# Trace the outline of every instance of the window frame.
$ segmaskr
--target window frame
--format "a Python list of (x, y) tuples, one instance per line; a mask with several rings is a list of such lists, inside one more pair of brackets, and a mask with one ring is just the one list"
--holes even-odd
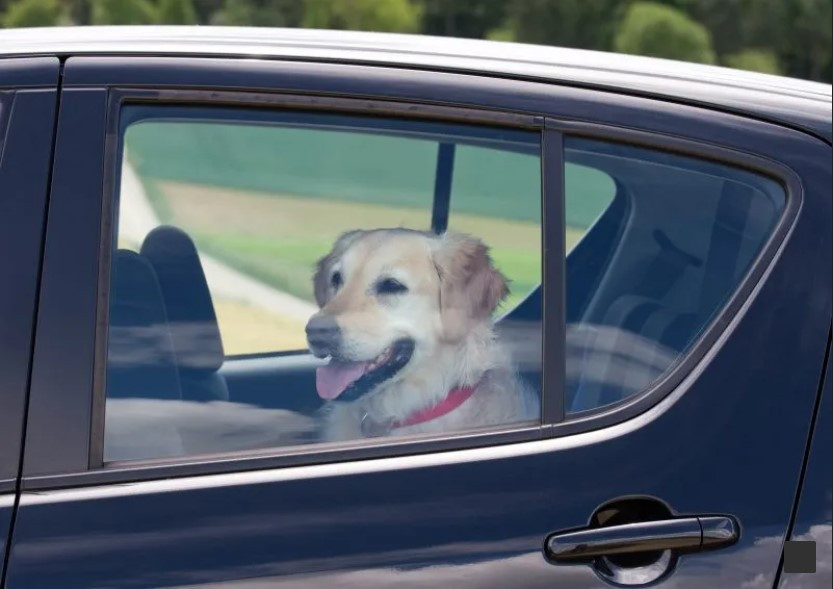
[[(542, 346), (541, 421), (536, 425), (509, 424), (480, 431), (421, 436), (405, 439), (361, 440), (332, 444), (321, 443), (179, 457), (104, 463), (103, 458), (106, 394), (106, 368), (111, 260), (117, 233), (115, 213), (120, 180), (122, 113), (127, 105), (178, 106), (252, 108), (376, 116), (406, 120), (458, 123), (534, 131), (540, 134), (540, 162), (544, 161), (544, 150), (562, 152), (560, 134), (544, 131), (544, 118), (533, 115), (426, 104), (417, 102), (405, 103), (378, 99), (334, 97), (316, 95), (227, 91), (115, 88), (108, 93), (104, 171), (105, 182), (101, 221), (94, 371), (89, 466), (92, 471), (103, 472), (139, 466), (171, 466), (205, 461), (211, 465), (217, 458), (242, 462), (263, 460), (276, 461), (276, 466), (294, 466), (311, 463), (349, 460), (495, 445), (519, 441), (532, 441), (546, 437), (547, 418), (560, 419), (558, 409), (563, 406), (563, 379), (546, 378), (543, 359), (551, 355), (546, 346), (543, 326), (555, 321), (542, 316)], [(546, 203), (563, 201), (557, 193), (544, 198), (545, 181), (542, 176), (541, 218), (542, 222), (542, 242)], [(555, 256), (550, 256), (550, 270), (558, 273), (564, 264)], [(307, 349), (266, 355), (309, 356)], [(542, 287), (547, 281), (542, 243)], [(435, 201), (432, 205), (431, 225), (435, 223)], [(545, 142), (559, 141), (545, 148)], [(442, 216), (447, 222), (449, 210)]]
[[(65, 66), (64, 95), (72, 106), (58, 123), (83, 138), (83, 129), (95, 128), (106, 113), (106, 151), (99, 137), (89, 137), (78, 143), (88, 149), (80, 154), (88, 171), (105, 160), (113, 162), (112, 104), (120, 94), (140, 94), (153, 103), (171, 92), (187, 100), (197, 92), (211, 97), (262, 96), (268, 100), (279, 92), (292, 101), (346, 100), (366, 105), (371, 113), (378, 102), (394, 110), (392, 116), (444, 111), (456, 122), (465, 122), (466, 113), (478, 112), (489, 117), (529, 117), (543, 127), (543, 167), (552, 153), (563, 153), (563, 136), (570, 135), (637, 145), (711, 160), (766, 175), (783, 185), (787, 194), (786, 208), (743, 280), (682, 360), (650, 388), (624, 401), (556, 423), (543, 421), (541, 426), (422, 440), (354, 443), (348, 448), (307, 447), (275, 453), (275, 449), (116, 464), (98, 469), (92, 460), (96, 436), (89, 427), (93, 394), (101, 400), (101, 381), (87, 388), (92, 378), (73, 371), (73, 399), (60, 400), (53, 408), (60, 370), (69, 366), (52, 347), (40, 354), (41, 368), (36, 364), (29, 427), (36, 444), (28, 444), (23, 487), (28, 490), (277, 468), (283, 466), (411, 455), (537, 440), (599, 430), (634, 418), (654, 407), (686, 379), (696, 379), (719, 343), (730, 335), (732, 322), (740, 321), (744, 304), (773, 263), (801, 209), (803, 183), (790, 167), (761, 154), (776, 154), (775, 147), (759, 142), (780, 132), (794, 143), (799, 142), (799, 132), (740, 116), (648, 98), (528, 81), (505, 79), (474, 73), (446, 72), (351, 64), (182, 57), (71, 57)], [(549, 271), (564, 272), (564, 223), (551, 226), (547, 219), (563, 217), (564, 185), (542, 176), (543, 208), (555, 196), (560, 208), (542, 212), (543, 277), (546, 284)], [(86, 285), (84, 293), (72, 295), (69, 305), (59, 301), (56, 294), (47, 297), (48, 319), (38, 333), (56, 334), (55, 313), (66, 308), (100, 308), (101, 300), (92, 301)], [(564, 324), (548, 327), (556, 310), (563, 315), (564, 282), (545, 296), (560, 298), (560, 306), (543, 298), (545, 345), (552, 336), (564, 347)], [(83, 215), (94, 211), (103, 230), (110, 221), (106, 207), (116, 181), (112, 167), (106, 167), (97, 205), (85, 200)], [(543, 408), (545, 418), (557, 418), (564, 410), (563, 370), (549, 379), (558, 363), (544, 355), (544, 404), (548, 387), (558, 385), (559, 408)], [(57, 436), (63, 435), (67, 447), (50, 456), (50, 442), (56, 439), (47, 419), (70, 407), (71, 416), (61, 415)], [(100, 373), (100, 338), (95, 338), (94, 352), (74, 354), (73, 359), (95, 356), (93, 364)], [(97, 235), (99, 257), (109, 257), (110, 242), (101, 248), (102, 233)], [(63, 222), (55, 241), (65, 243), (69, 231)], [(90, 399), (90, 406), (71, 408), (78, 399)], [(83, 278), (104, 275), (85, 268)], [(88, 186), (74, 175), (74, 188)], [(79, 120), (70, 120), (73, 107), (79, 111)], [(593, 122), (588, 122), (588, 106), (593, 104)], [(66, 286), (66, 278), (46, 277)], [(60, 265), (47, 259), (49, 269)], [(627, 427), (640, 427), (641, 418)], [(85, 423), (76, 421), (87, 411)], [(671, 401), (687, 387), (681, 386)]]
[(630, 396), (616, 402), (587, 410), (567, 414), (564, 421), (553, 426), (553, 437), (573, 435), (611, 426), (635, 418), (656, 406), (687, 379), (695, 379), (702, 370), (712, 348), (718, 345), (720, 340), (729, 336), (732, 323), (740, 319), (740, 310), (754, 294), (755, 287), (777, 260), (777, 254), (797, 219), (803, 199), (802, 183), (799, 176), (787, 166), (773, 160), (722, 146), (622, 127), (616, 127), (581, 121), (554, 121), (547, 119), (546, 125), (555, 125), (567, 136), (642, 148), (708, 161), (721, 165), (745, 170), (771, 179), (783, 188), (785, 196), (784, 207), (760, 250), (753, 259), (744, 275), (691, 344), (651, 385)]

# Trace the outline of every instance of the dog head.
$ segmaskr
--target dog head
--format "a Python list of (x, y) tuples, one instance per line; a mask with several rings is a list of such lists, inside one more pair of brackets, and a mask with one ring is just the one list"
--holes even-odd
[(414, 363), (415, 358), (428, 358), (440, 345), (460, 342), (476, 324), (490, 321), (493, 312), (508, 293), (507, 281), (494, 267), (484, 243), (474, 237), (452, 233), (442, 235), (403, 229), (379, 229), (368, 231), (352, 231), (340, 237), (329, 254), (319, 261), (313, 281), (316, 300), (321, 310), (309, 320), (306, 329), (310, 350), (318, 357), (330, 357), (330, 363), (318, 372), (318, 392), (325, 399), (352, 400), (388, 381)]

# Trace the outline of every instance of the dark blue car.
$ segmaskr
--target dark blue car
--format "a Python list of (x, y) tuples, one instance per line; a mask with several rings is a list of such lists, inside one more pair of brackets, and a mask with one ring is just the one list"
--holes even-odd
[[(0, 33), (0, 587), (7, 589), (505, 587), (821, 588), (831, 584), (831, 267), (832, 263), (831, 86), (698, 65), (505, 43), (339, 32), (194, 28), (19, 29)], [(445, 366), (462, 343), (411, 375), (432, 382), (442, 375), (479, 371), (474, 384), (448, 377), (428, 407), (402, 395), (387, 405), (371, 394), (354, 398), (350, 407), (408, 407), (409, 416), (337, 440), (327, 434), (351, 387), (369, 377), (341, 364), (335, 370), (307, 350), (307, 321), (345, 280), (348, 267), (319, 262), (345, 232), (384, 227), (416, 229), (431, 237), (467, 233), (489, 247), (490, 262), (509, 287), (500, 307), (483, 315), (483, 343), (500, 342), (517, 381), (537, 408), (532, 419), (504, 418), (477, 389), (497, 361), (466, 352), (471, 365)], [(355, 326), (371, 347), (383, 332), (432, 334), (434, 294), (409, 293), (408, 277), (386, 266), (390, 281), (365, 294), (397, 321), (381, 322), (376, 311), (355, 312)], [(481, 403), (481, 423), (446, 427), (465, 403)], [(412, 336), (402, 364), (416, 361), (433, 339)], [(323, 287), (312, 283), (325, 267)]]

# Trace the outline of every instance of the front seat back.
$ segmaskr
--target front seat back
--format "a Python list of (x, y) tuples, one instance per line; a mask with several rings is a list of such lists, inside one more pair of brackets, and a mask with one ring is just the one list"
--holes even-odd
[(175, 227), (161, 225), (147, 235), (141, 248), (141, 254), (149, 261), (156, 273), (167, 311), (168, 320), (181, 379), (184, 399), (197, 401), (228, 400), (229, 394), (226, 381), (218, 372), (224, 361), (224, 351), (215, 310), (198, 252), (191, 238), (183, 231)]

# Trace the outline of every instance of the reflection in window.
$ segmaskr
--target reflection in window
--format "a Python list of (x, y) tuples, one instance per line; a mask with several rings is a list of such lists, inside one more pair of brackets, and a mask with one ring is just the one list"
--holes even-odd
[[(567, 409), (573, 413), (614, 403), (647, 388), (685, 353), (735, 290), (766, 241), (785, 205), (785, 194), (780, 185), (757, 174), (713, 163), (634, 147), (568, 137), (566, 144), (566, 161), (596, 173), (584, 173), (584, 184), (567, 182), (567, 220), (583, 217), (589, 228), (567, 257)], [(615, 191), (603, 213), (594, 207), (611, 188)], [(600, 188), (599, 179), (604, 176), (613, 179)]]

